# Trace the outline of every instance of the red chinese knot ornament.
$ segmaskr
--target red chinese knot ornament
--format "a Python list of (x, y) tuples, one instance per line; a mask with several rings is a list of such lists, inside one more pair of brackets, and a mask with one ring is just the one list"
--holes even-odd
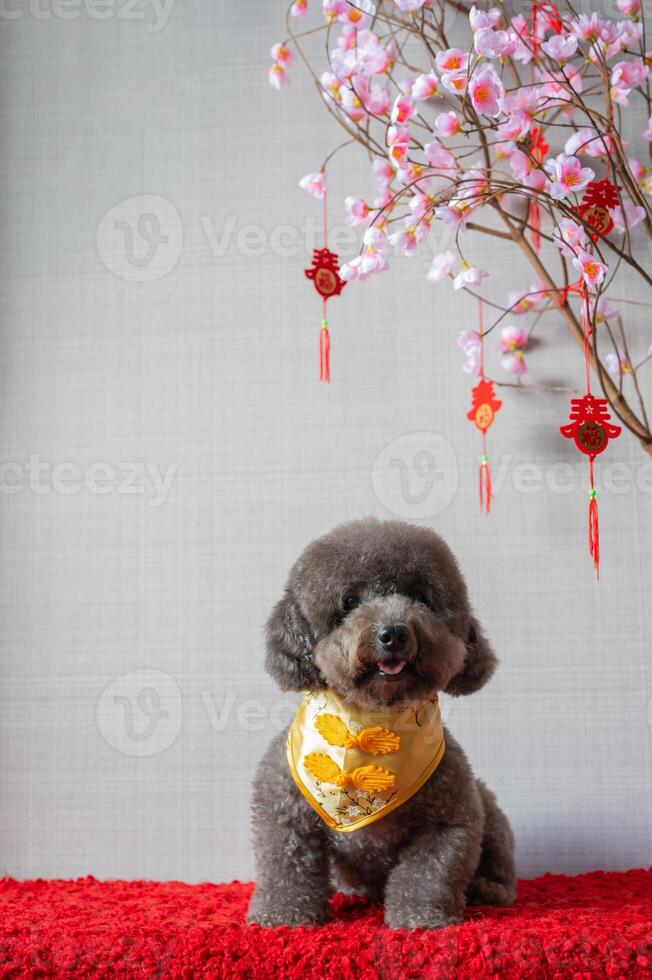
[(475, 423), (476, 427), (484, 433), (492, 423), (496, 413), (502, 406), (502, 402), (495, 397), (493, 382), (483, 378), (472, 390), (472, 408), (467, 414), (467, 418)]
[(327, 248), (313, 250), (312, 267), (303, 271), (307, 278), (313, 280), (315, 288), (323, 298), (327, 299), (334, 295), (339, 295), (346, 284), (339, 276), (339, 263), (338, 256)]
[(324, 382), (330, 382), (330, 337), (328, 325), (326, 304), (329, 298), (340, 294), (346, 283), (339, 274), (339, 263), (338, 256), (333, 252), (329, 250), (326, 243), (328, 235), (327, 194), (324, 188), (323, 203), (324, 248), (313, 250), (312, 266), (304, 271), (305, 276), (312, 281), (316, 290), (322, 298), (322, 322), (319, 343), (319, 381)]
[(488, 514), (490, 510), (492, 495), (492, 483), (487, 451), (487, 431), (493, 422), (497, 411), (502, 407), (502, 402), (496, 398), (493, 382), (485, 377), (484, 370), (484, 347), (483, 302), (479, 299), (479, 315), (480, 329), (479, 333), (480, 353), (480, 373), (481, 379), (472, 390), (472, 406), (466, 417), (482, 432), (483, 449), (478, 476), (479, 498), (480, 508)]
[(619, 205), (618, 189), (606, 178), (600, 181), (589, 183), (586, 188), (578, 212), (583, 219), (597, 234), (606, 235), (614, 228), (614, 222), (608, 210)]
[(597, 398), (588, 392), (581, 398), (571, 399), (570, 424), (565, 425), (560, 428), (561, 433), (567, 438), (573, 438), (578, 449), (583, 453), (593, 459), (605, 450), (609, 440), (618, 437), (622, 429), (609, 421), (611, 417), (607, 410), (608, 402), (606, 398)]
[(592, 558), (597, 575), (599, 579), (600, 550), (597, 495), (594, 476), (594, 459), (605, 450), (610, 439), (618, 438), (622, 428), (611, 423), (607, 399), (593, 396), (590, 390), (590, 352), (589, 341), (592, 331), (588, 307), (588, 294), (584, 285), (582, 298), (583, 308), (582, 324), (585, 337), (586, 383), (587, 391), (583, 397), (571, 399), (570, 422), (560, 427), (561, 434), (566, 438), (573, 439), (577, 448), (589, 459), (590, 488), (589, 495), (589, 552)]

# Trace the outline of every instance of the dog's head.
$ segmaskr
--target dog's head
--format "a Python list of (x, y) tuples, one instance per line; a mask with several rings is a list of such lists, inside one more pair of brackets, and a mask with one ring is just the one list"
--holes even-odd
[(277, 603), (266, 625), (267, 669), (283, 690), (313, 690), (330, 687), (350, 701), (367, 708), (421, 701), (441, 690), (453, 695), (472, 693), (482, 687), (494, 671), (497, 660), (476, 619), (471, 615), (465, 583), (455, 559), (445, 542), (432, 531), (396, 521), (386, 522), (368, 518), (343, 525), (309, 545), (291, 569), (283, 598)]

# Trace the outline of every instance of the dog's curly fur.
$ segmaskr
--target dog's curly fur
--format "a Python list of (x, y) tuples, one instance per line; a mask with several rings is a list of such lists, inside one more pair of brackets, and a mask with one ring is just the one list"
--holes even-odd
[[(284, 594), (268, 619), (266, 668), (283, 690), (335, 689), (346, 699), (368, 708), (419, 702), (441, 690), (453, 695), (473, 694), (487, 682), (496, 667), (496, 657), (470, 609), (465, 582), (450, 548), (433, 531), (396, 521), (365, 519), (341, 526), (308, 546), (292, 568)], [(446, 730), (446, 750), (442, 762), (422, 788), (395, 811), (349, 835), (330, 830), (297, 790), (286, 761), (287, 731), (273, 740), (256, 774), (253, 798), (253, 824), (257, 882), (247, 919), (265, 926), (317, 924), (326, 920), (333, 871), (336, 884), (385, 903), (385, 922), (392, 928), (437, 928), (461, 921), (466, 903), (508, 906), (515, 896), (512, 830), (489, 788), (475, 778), (460, 746)], [(380, 627), (399, 622), (407, 627), (408, 638), (401, 656), (410, 667), (390, 682), (378, 671), (377, 633)]]

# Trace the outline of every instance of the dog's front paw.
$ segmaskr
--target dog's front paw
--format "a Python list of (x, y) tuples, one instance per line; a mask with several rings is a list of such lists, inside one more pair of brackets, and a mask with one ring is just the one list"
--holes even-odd
[(269, 928), (283, 925), (293, 927), (324, 924), (328, 916), (328, 908), (327, 903), (301, 899), (293, 901), (281, 895), (269, 896), (261, 894), (257, 889), (252, 898), (247, 915), (247, 922)]
[(421, 903), (416, 903), (408, 907), (402, 907), (390, 906), (385, 908), (384, 918), (386, 925), (393, 929), (405, 929), (412, 930), (418, 928), (433, 930), (444, 928), (451, 925), (459, 924), (463, 918), (463, 912), (453, 912), (438, 906), (431, 906)]

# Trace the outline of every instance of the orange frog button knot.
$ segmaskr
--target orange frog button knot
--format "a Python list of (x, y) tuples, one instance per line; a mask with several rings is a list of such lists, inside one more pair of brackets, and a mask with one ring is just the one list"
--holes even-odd
[(385, 754), (397, 751), (400, 746), (400, 736), (391, 730), (380, 726), (372, 726), (363, 728), (357, 735), (352, 733), (344, 722), (337, 716), (333, 714), (320, 714), (315, 719), (314, 724), (316, 729), (329, 745), (350, 749), (357, 748), (372, 755)]

